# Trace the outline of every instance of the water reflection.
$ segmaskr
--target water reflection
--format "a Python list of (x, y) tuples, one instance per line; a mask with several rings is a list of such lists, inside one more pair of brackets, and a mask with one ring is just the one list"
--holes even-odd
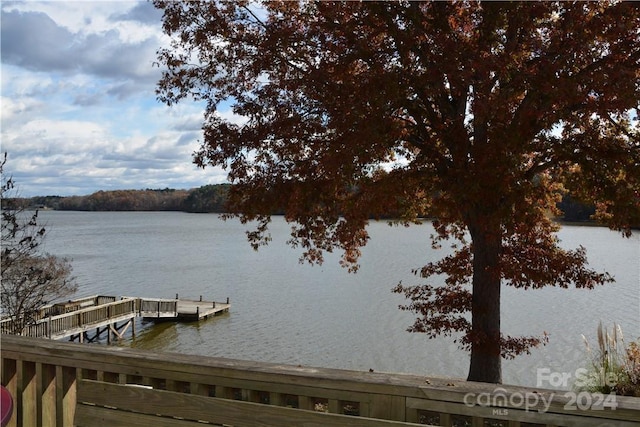
[(136, 331), (135, 337), (131, 337), (130, 342), (123, 342), (122, 344), (133, 348), (144, 349), (149, 349), (170, 348), (175, 342), (178, 334), (175, 322), (162, 322), (144, 321), (143, 319), (142, 323), (143, 327), (140, 331)]

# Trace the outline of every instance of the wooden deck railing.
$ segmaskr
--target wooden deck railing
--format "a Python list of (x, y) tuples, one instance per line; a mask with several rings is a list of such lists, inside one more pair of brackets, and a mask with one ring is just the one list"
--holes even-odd
[(560, 391), (475, 383), (451, 379), (426, 378), (421, 376), (315, 368), (146, 351), (99, 345), (85, 345), (24, 337), (3, 335), (1, 339), (2, 383), (15, 398), (15, 412), (10, 426), (73, 426), (77, 380), (89, 379), (118, 384), (138, 384), (160, 389), (233, 400), (242, 400), (264, 404), (413, 423), (453, 426), (485, 427), (577, 426), (626, 427), (637, 426), (640, 421), (640, 399), (615, 396), (615, 408), (594, 406), (599, 398), (592, 394), (583, 395), (577, 402)]

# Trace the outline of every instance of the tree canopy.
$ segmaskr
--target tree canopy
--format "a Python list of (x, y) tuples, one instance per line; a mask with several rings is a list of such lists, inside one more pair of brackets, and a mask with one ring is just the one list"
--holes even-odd
[[(204, 139), (194, 159), (199, 166), (218, 165), (227, 168), (231, 182), (230, 205), (243, 221), (257, 220), (259, 225), (248, 237), (256, 247), (268, 240), (269, 213), (281, 207), (293, 225), (291, 243), (302, 248), (305, 260), (321, 263), (323, 251), (343, 250), (343, 264), (356, 270), (360, 249), (367, 242), (366, 221), (392, 212), (407, 225), (423, 214), (434, 218), (434, 246), (450, 238), (458, 242), (454, 254), (416, 270), (423, 284), (395, 287), (410, 300), (404, 308), (419, 314), (411, 330), (434, 336), (459, 332), (461, 345), (471, 350), (469, 380), (501, 382), (501, 357), (512, 357), (544, 341), (545, 337), (504, 337), (500, 327), (500, 291), (502, 284), (525, 289), (550, 286), (591, 288), (611, 280), (609, 275), (588, 270), (584, 249), (561, 250), (549, 216), (562, 192), (569, 191), (583, 201), (597, 204), (597, 217), (628, 236), (630, 224), (640, 224), (640, 143), (637, 112), (640, 95), (640, 7), (628, 2), (289, 2), (179, 2), (158, 0), (153, 3), (164, 12), (163, 25), (173, 44), (157, 53), (164, 70), (157, 91), (160, 100), (170, 105), (190, 98), (205, 102)], [(446, 286), (436, 286), (432, 276), (446, 274)], [(220, 114), (219, 110), (230, 104), (236, 117)]]

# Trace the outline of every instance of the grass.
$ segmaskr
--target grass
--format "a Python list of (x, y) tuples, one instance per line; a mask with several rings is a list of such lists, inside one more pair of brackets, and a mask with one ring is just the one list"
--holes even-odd
[(620, 395), (640, 397), (640, 339), (626, 346), (621, 326), (614, 324), (611, 333), (600, 323), (597, 332), (597, 342), (598, 346), (592, 349), (586, 337), (582, 335), (590, 362), (587, 375), (577, 382), (577, 388), (582, 391), (597, 392), (605, 394), (613, 393)]

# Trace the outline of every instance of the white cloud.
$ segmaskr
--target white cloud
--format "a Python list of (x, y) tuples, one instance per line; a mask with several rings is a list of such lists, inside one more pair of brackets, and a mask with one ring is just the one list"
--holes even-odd
[(225, 120), (229, 122), (240, 126), (246, 123), (249, 120), (245, 117), (234, 113), (231, 108), (225, 110), (217, 111), (218, 116)]
[[(119, 1), (44, 1), (12, 2), (4, 5), (3, 9), (9, 12), (15, 11), (23, 13), (38, 12), (45, 14), (60, 27), (65, 29), (72, 33), (97, 34), (108, 32), (115, 28), (122, 29), (123, 42), (138, 42), (148, 37), (149, 29), (153, 28), (158, 29), (158, 23), (161, 15), (159, 11), (155, 11), (151, 3), (143, 0), (139, 1)], [(148, 25), (143, 25), (145, 15), (154, 17), (155, 21), (146, 19)]]
[[(160, 13), (147, 1), (131, 2), (123, 1), (109, 2), (79, 1), (33, 2), (7, 2), (1, 5), (2, 14), (1, 125), (2, 150), (9, 153), (8, 171), (13, 174), (24, 196), (55, 194), (61, 195), (88, 194), (98, 190), (133, 188), (192, 188), (211, 183), (226, 182), (226, 173), (218, 168), (197, 169), (192, 162), (192, 155), (202, 137), (203, 104), (187, 103), (168, 108), (155, 99), (155, 85), (161, 72), (152, 66), (156, 51), (166, 40), (161, 31)], [(243, 119), (225, 110), (222, 115), (240, 123)]]
[[(31, 116), (44, 109), (46, 105), (43, 101), (33, 98), (25, 97), (16, 99), (3, 96), (0, 99), (0, 104), (2, 105), (0, 118), (3, 124), (7, 124), (12, 123), (17, 124), (28, 121)], [(3, 140), (4, 138), (4, 131), (3, 133)]]
[[(55, 2), (56, 8), (51, 8), (49, 3), (24, 3), (15, 8), (2, 7), (2, 49), (3, 63), (12, 64), (32, 71), (55, 72), (70, 75), (81, 73), (105, 78), (143, 80), (156, 80), (160, 72), (152, 66), (155, 59), (155, 51), (160, 46), (162, 37), (159, 20), (153, 25), (142, 24), (136, 21), (129, 20), (125, 11), (133, 9), (140, 2), (119, 2), (117, 6), (126, 5), (126, 9), (107, 10), (102, 2)], [(115, 13), (122, 18), (118, 22), (109, 18)]]

